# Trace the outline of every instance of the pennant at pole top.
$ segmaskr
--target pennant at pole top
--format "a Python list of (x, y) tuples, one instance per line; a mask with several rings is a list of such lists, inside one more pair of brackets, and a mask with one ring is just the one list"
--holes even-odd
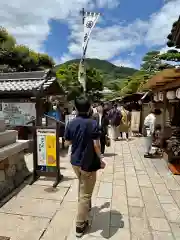
[(100, 13), (85, 13), (84, 22), (84, 32), (83, 47), (83, 52), (84, 56), (87, 48), (87, 46), (88, 42), (92, 31), (95, 26), (98, 19), (100, 15)]
[(96, 24), (97, 21), (100, 15), (100, 13), (87, 12), (83, 12), (83, 18), (84, 32), (83, 43), (82, 45), (83, 51), (81, 59), (79, 66), (78, 77), (78, 79), (84, 90), (85, 93), (86, 91), (86, 73), (85, 62), (85, 58), (87, 47), (91, 33)]

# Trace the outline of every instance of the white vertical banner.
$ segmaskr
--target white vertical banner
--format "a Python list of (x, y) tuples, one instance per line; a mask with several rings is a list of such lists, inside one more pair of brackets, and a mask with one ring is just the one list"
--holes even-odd
[(84, 91), (86, 91), (86, 75), (85, 60), (85, 56), (87, 48), (87, 47), (90, 37), (92, 31), (95, 26), (98, 19), (100, 15), (100, 13), (88, 13), (86, 12), (84, 16), (84, 28), (83, 43), (82, 45), (83, 51), (81, 59), (79, 66), (79, 68), (78, 79), (80, 83), (83, 87)]

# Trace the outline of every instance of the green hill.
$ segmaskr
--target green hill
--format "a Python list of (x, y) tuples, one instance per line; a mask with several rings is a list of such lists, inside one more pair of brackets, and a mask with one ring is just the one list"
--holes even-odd
[[(86, 61), (88, 66), (91, 67), (98, 69), (98, 70), (104, 74), (105, 78), (108, 78), (108, 80), (124, 79), (125, 77), (133, 75), (137, 70), (132, 68), (120, 66), (121, 67), (116, 66), (113, 64), (105, 60), (96, 59), (92, 58), (94, 59), (87, 58)], [(79, 63), (80, 61), (80, 59), (74, 59), (69, 61), (68, 61), (64, 63), (64, 65), (68, 65), (74, 63)], [(56, 68), (57, 69), (60, 65), (57, 65)]]

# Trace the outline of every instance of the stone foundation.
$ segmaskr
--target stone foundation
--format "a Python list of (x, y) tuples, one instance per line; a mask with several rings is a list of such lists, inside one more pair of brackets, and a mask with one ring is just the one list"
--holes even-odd
[(0, 200), (1, 200), (6, 196), (13, 190), (21, 184), (24, 180), (30, 173), (26, 165), (24, 151), (22, 151), (20, 152), (15, 154), (6, 158), (6, 159), (0, 161)]
[(17, 138), (17, 131), (13, 130), (6, 130), (4, 120), (0, 118), (0, 200), (1, 200), (5, 197), (13, 190), (21, 184), (24, 180), (30, 173), (26, 166), (25, 157), (25, 152), (29, 147), (29, 141), (22, 141), (16, 140)]

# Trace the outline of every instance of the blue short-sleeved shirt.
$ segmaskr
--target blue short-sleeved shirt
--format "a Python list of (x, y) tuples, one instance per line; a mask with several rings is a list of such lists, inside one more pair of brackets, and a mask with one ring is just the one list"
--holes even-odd
[[(91, 144), (93, 140), (99, 139), (100, 135), (99, 134), (99, 129), (96, 121), (92, 119), (82, 117), (78, 116), (69, 123), (66, 128), (65, 133), (65, 140), (70, 141), (71, 141), (72, 145), (71, 154), (71, 164), (76, 166), (80, 166), (83, 156), (86, 156), (86, 161), (88, 161), (87, 155), (92, 156), (91, 152), (89, 155), (86, 151), (94, 151), (94, 149), (91, 149), (91, 147), (87, 147), (87, 143), (88, 144), (93, 148), (93, 144)], [(87, 134), (87, 129), (92, 132)], [(90, 128), (87, 126), (91, 126)]]

